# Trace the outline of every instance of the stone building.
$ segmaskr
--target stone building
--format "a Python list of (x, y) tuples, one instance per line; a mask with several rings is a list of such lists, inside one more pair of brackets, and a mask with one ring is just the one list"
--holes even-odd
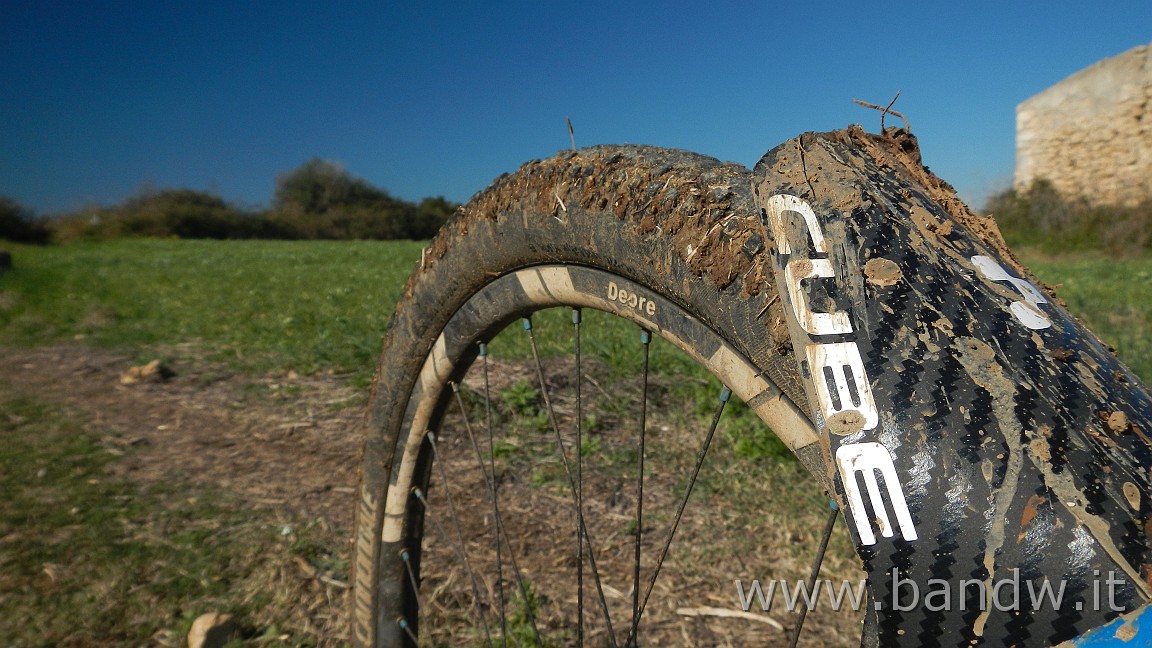
[(1016, 163), (1014, 185), (1018, 190), (1027, 188), (1036, 179), (1047, 179), (1065, 197), (1083, 197), (1093, 204), (1129, 206), (1152, 198), (1152, 45), (1143, 45), (1095, 64), (1074, 74), (1020, 104), (1016, 112)]

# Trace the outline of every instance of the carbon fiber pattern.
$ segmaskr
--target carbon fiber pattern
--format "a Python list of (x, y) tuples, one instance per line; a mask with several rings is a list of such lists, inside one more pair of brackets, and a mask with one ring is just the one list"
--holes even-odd
[[(793, 341), (800, 359), (807, 344), (855, 341), (880, 413), (877, 427), (840, 436), (825, 429), (829, 466), (840, 447), (874, 440), (889, 450), (915, 526), (916, 540), (876, 533), (876, 545), (863, 544), (855, 526), (872, 520), (850, 519), (877, 607), (879, 646), (1051, 645), (1069, 639), (1147, 602), (1149, 487), (1152, 421), (1148, 390), (1092, 335), (1051, 298), (1039, 308), (1052, 326), (1034, 331), (1010, 308), (1025, 295), (1010, 282), (986, 278), (971, 259), (988, 256), (1016, 278), (1021, 272), (941, 207), (938, 194), (921, 182), (920, 169), (911, 169), (881, 143), (870, 145), (861, 133), (808, 134), (772, 150), (755, 169), (757, 199), (761, 206), (778, 193), (799, 197), (813, 208), (829, 244), (827, 255), (801, 249), (775, 256), (777, 275), (786, 304), (785, 263), (803, 257), (831, 259), (836, 277), (804, 281), (800, 288), (814, 311), (850, 313), (853, 334), (820, 337), (793, 323)], [(960, 596), (960, 579), (992, 585), (1019, 574), (1019, 610), (982, 609), (975, 584)], [(1031, 604), (1028, 583), (1038, 592), (1045, 578), (1065, 588), (1060, 606)], [(793, 248), (808, 239), (794, 212), (789, 215)], [(950, 602), (939, 596), (926, 605), (925, 594), (942, 590), (936, 578), (948, 583)], [(812, 402), (819, 372), (802, 365)], [(913, 605), (910, 586), (893, 586), (895, 574), (916, 584), (920, 599)], [(1113, 587), (1115, 610), (1108, 599), (1108, 572), (1124, 582)], [(880, 503), (892, 517), (892, 497)], [(1001, 607), (1008, 607), (1009, 595), (1001, 588)], [(893, 487), (880, 477), (879, 493)], [(844, 484), (836, 474), (837, 487), (844, 496)], [(877, 502), (868, 500), (873, 519)]]

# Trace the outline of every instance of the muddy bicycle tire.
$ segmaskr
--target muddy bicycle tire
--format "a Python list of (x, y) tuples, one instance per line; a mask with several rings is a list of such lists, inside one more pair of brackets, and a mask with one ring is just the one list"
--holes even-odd
[(592, 148), (525, 165), (518, 173), (502, 177), (463, 208), (432, 243), (407, 286), (386, 339), (371, 408), (372, 424), (364, 450), (355, 560), (354, 638), (360, 646), (402, 645), (405, 640), (396, 619), (415, 616), (408, 580), (398, 555), (403, 541), (387, 541), (385, 508), (390, 488), (394, 490), (412, 406), (425, 397), (420, 378), (427, 358), (440, 358), (439, 377), (425, 382), (430, 389), (440, 389), (476, 357), (475, 345), (516, 319), (544, 306), (569, 305), (612, 311), (669, 338), (720, 377), (763, 418), (774, 421), (788, 445), (813, 467), (821, 464), (811, 424), (794, 402), (804, 397), (767, 267), (756, 261), (764, 246), (758, 214), (749, 192), (750, 174), (745, 168), (686, 152), (635, 146)]

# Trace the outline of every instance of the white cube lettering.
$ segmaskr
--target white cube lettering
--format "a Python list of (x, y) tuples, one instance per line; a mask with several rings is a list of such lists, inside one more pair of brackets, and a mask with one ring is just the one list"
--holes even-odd
[[(854, 333), (849, 314), (843, 311), (819, 312), (811, 310), (805, 281), (836, 279), (836, 274), (818, 218), (811, 206), (796, 196), (777, 194), (768, 199), (763, 206), (779, 254), (789, 258), (782, 260), (785, 287), (792, 316), (809, 338), (803, 354), (826, 433), (842, 434), (874, 430), (879, 425), (879, 414), (858, 344), (843, 337)], [(842, 444), (836, 449), (835, 462), (861, 544), (871, 545), (877, 542), (873, 523), (884, 537), (892, 537), (895, 531), (888, 517), (889, 509), (894, 513), (903, 539), (911, 542), (918, 537), (896, 470), (892, 454), (881, 444), (870, 441)], [(799, 215), (815, 255), (792, 259), (793, 247), (789, 239), (788, 214)], [(882, 492), (877, 480), (877, 471), (883, 478), (886, 489)], [(865, 496), (875, 515), (870, 519)]]
[(867, 520), (868, 516), (857, 478), (863, 479), (881, 534), (885, 537), (893, 537), (894, 533), (876, 476), (877, 471), (884, 477), (887, 494), (904, 540), (917, 540), (917, 533), (900, 486), (890, 452), (875, 441), (843, 445), (836, 451), (836, 462), (845, 485), (852, 517), (856, 520), (861, 542), (866, 545), (876, 544), (876, 539), (870, 524), (861, 524), (860, 520)]
[(879, 421), (878, 413), (858, 347), (854, 342), (811, 344), (806, 347), (805, 353), (825, 421), (840, 412), (855, 410), (863, 415), (863, 424), (859, 429), (870, 430), (875, 428)]

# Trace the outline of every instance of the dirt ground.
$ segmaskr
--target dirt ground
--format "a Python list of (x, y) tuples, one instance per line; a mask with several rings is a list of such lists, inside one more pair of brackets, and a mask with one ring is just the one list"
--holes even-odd
[[(122, 384), (122, 376), (136, 365), (131, 357), (76, 344), (25, 349), (0, 348), (0, 391), (7, 397), (28, 397), (60, 410), (83, 430), (98, 436), (104, 449), (117, 457), (106, 467), (112, 477), (138, 484), (144, 490), (156, 485), (194, 501), (211, 492), (228, 496), (228, 506), (254, 512), (253, 519), (319, 525), (336, 546), (328, 547), (334, 560), (345, 561), (351, 550), (352, 505), (357, 478), (359, 431), (366, 391), (352, 389), (346, 376), (244, 375), (199, 358), (192, 347), (165, 350), (173, 376)], [(278, 547), (255, 581), (245, 586), (246, 598), (258, 588), (273, 599), (272, 607), (247, 620), (242, 632), (266, 646), (269, 639), (323, 646), (347, 645), (347, 575), (322, 570)], [(184, 635), (168, 629), (154, 635), (148, 645), (187, 646)], [(42, 610), (49, 618), (68, 613), (64, 610)], [(236, 547), (237, 557), (252, 551), (253, 547)], [(92, 645), (109, 645), (94, 637)]]
[(357, 456), (364, 394), (352, 389), (340, 377), (283, 375), (255, 377), (231, 373), (176, 353), (172, 377), (121, 385), (121, 376), (134, 365), (129, 357), (78, 345), (22, 349), (0, 348), (0, 386), (60, 405), (81, 418), (85, 427), (108, 435), (107, 442), (133, 447), (112, 468), (118, 474), (145, 483), (175, 477), (226, 489), (259, 507), (280, 507), (328, 520), (334, 527), (350, 531)]

